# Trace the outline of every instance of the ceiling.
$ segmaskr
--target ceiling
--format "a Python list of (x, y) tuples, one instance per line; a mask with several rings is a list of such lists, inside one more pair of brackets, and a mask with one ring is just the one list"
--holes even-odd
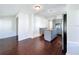
[(16, 15), (19, 11), (24, 10), (27, 12), (29, 12), (37, 14), (41, 16), (43, 16), (47, 18), (57, 15), (62, 14), (66, 12), (66, 5), (64, 4), (41, 4), (40, 6), (42, 7), (40, 11), (37, 11), (33, 9), (33, 6), (35, 5), (31, 4), (0, 4), (0, 16), (9, 16)]

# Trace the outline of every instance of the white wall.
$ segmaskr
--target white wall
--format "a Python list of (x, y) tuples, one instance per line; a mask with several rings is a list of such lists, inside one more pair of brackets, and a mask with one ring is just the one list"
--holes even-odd
[(22, 40), (28, 38), (29, 36), (30, 29), (29, 24), (29, 18), (28, 14), (23, 13), (19, 13), (18, 16), (18, 34), (19, 40)]
[(53, 20), (49, 20), (48, 23), (49, 21), (48, 29), (50, 29), (50, 31), (53, 27)]
[(48, 23), (48, 21), (44, 18), (36, 15), (32, 13), (28, 13), (20, 12), (18, 15), (18, 31), (19, 41), (22, 40), (29, 38), (33, 38), (39, 36), (40, 35), (39, 32), (39, 28), (42, 28), (47, 27)]
[[(72, 53), (76, 53), (79, 54), (76, 50), (76, 47), (75, 49), (76, 46), (77, 45), (79, 45), (79, 11), (79, 5), (68, 5), (68, 9), (67, 18), (67, 53), (72, 54)], [(77, 43), (78, 43), (78, 44), (75, 44), (75, 46), (74, 45), (74, 43)], [(78, 51), (79, 49), (79, 47), (77, 47)], [(72, 48), (72, 46), (73, 46), (73, 47)], [(73, 48), (74, 48), (74, 49), (73, 50)]]
[(0, 39), (3, 38), (14, 36), (16, 36), (16, 20), (15, 16), (4, 16), (0, 17)]
[[(68, 15), (67, 20), (68, 18), (67, 22), (67, 26), (68, 30), (67, 29), (68, 33), (68, 41), (79, 42), (79, 38), (78, 40), (79, 36), (79, 32), (78, 34), (79, 30), (79, 8), (78, 10), (76, 5), (70, 5), (68, 11)], [(76, 7), (76, 8), (75, 9), (75, 7)]]
[(34, 37), (39, 36), (40, 36), (40, 30), (39, 32), (40, 28), (47, 28), (48, 26), (48, 20), (42, 17), (35, 15), (34, 16), (34, 33), (33, 31), (34, 35), (33, 33)]

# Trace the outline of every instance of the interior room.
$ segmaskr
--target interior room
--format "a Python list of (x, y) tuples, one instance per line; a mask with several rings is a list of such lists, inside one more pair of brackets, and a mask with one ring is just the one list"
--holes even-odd
[(79, 5), (70, 4), (66, 5), (68, 4), (0, 4), (0, 55), (68, 55), (79, 54), (78, 49), (79, 51), (79, 40), (74, 38), (78, 38), (78, 28), (79, 30), (78, 26), (79, 24), (78, 22), (79, 20), (78, 21), (79, 16), (78, 18), (79, 6), (78, 8)]
[(66, 49), (64, 43), (64, 30), (63, 28), (64, 24), (64, 20), (67, 19), (63, 16), (68, 14), (66, 14), (66, 5), (64, 4), (39, 4), (41, 5), (37, 4), (1, 4), (0, 7), (0, 54), (3, 55), (8, 55), (6, 54), (11, 55), (61, 55), (66, 54)]

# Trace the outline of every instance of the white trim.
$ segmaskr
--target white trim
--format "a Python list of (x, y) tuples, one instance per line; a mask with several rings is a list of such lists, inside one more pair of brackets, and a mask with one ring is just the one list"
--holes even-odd
[(19, 40), (17, 41), (21, 41), (24, 40), (28, 38), (35, 38), (41, 36), (39, 33), (38, 35), (30, 36), (23, 38), (22, 38)]
[(70, 43), (74, 44), (79, 45), (79, 42), (73, 41), (75, 42), (71, 41), (67, 41), (67, 45)]

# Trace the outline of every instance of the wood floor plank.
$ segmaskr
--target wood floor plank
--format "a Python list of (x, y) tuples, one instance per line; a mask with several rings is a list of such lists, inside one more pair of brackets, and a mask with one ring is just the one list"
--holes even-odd
[(19, 43), (18, 50), (18, 54), (25, 55), (61, 55), (62, 54), (62, 50), (61, 37), (60, 36), (56, 36), (58, 37), (56, 38), (50, 43), (44, 40), (44, 37), (40, 37), (32, 39), (27, 39), (20, 42)]
[[(14, 44), (12, 43), (12, 45), (9, 45), (7, 48), (4, 49), (2, 49), (6, 51), (2, 51), (2, 50), (0, 50), (0, 54), (2, 54), (2, 55), (62, 55), (63, 53), (62, 53), (62, 42), (61, 42), (62, 40), (61, 40), (61, 36), (57, 36), (52, 42), (47, 42), (47, 41), (45, 41), (44, 36), (39, 37), (32, 39), (30, 38), (17, 42), (14, 43)], [(13, 49), (8, 49), (8, 47), (10, 48), (11, 47), (11, 48), (13, 47)], [(10, 39), (13, 39), (12, 42), (15, 42), (13, 41), (14, 39), (13, 38), (10, 38)], [(15, 43), (19, 44), (16, 46)], [(7, 45), (8, 43), (4, 44)], [(8, 39), (6, 39), (8, 41)], [(10, 42), (9, 42), (10, 43)], [(1, 47), (0, 47), (1, 48)], [(7, 50), (6, 50), (7, 49)]]

